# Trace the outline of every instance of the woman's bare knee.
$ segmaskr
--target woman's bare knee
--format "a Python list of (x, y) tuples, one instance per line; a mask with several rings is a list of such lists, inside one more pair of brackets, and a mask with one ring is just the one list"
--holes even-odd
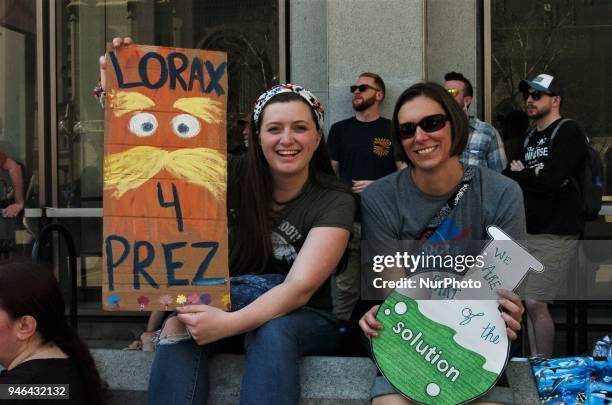
[(191, 337), (183, 323), (179, 321), (179, 319), (175, 317), (169, 317), (166, 321), (160, 333), (158, 344), (171, 344), (176, 343), (183, 340), (190, 339)]

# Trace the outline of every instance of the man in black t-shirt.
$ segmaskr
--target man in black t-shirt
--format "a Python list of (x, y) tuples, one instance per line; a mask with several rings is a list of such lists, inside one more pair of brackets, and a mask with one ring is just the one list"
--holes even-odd
[(531, 273), (523, 286), (527, 312), (530, 319), (528, 327), (533, 328), (535, 339), (530, 355), (549, 357), (553, 355), (554, 325), (548, 307), (566, 281), (566, 273), (574, 261), (578, 238), (584, 227), (584, 220), (580, 195), (572, 178), (577, 178), (587, 156), (586, 139), (575, 121), (561, 119), (560, 108), (563, 97), (563, 89), (557, 78), (547, 74), (541, 74), (532, 80), (522, 80), (519, 86), (527, 105), (527, 113), (534, 123), (534, 128), (528, 135), (518, 156), (522, 159), (512, 161), (504, 173), (520, 184), (524, 195), (529, 246), (530, 250), (546, 267), (541, 274)]
[[(390, 120), (380, 116), (379, 107), (385, 96), (385, 86), (381, 77), (375, 73), (363, 72), (357, 79), (354, 85), (350, 86), (352, 97), (352, 104), (356, 116), (332, 124), (327, 142), (333, 168), (342, 180), (352, 187), (353, 193), (360, 193), (372, 182), (395, 171), (401, 163), (395, 161), (390, 135)], [(348, 320), (359, 297), (360, 263), (360, 227), (357, 221), (349, 248), (348, 263), (345, 270), (335, 277), (337, 289), (335, 311), (339, 319)]]
[(353, 94), (352, 105), (356, 116), (332, 124), (327, 142), (333, 167), (342, 180), (351, 186), (354, 192), (359, 193), (372, 182), (395, 171), (396, 167), (390, 136), (390, 120), (380, 116), (379, 106), (385, 96), (385, 85), (381, 78), (375, 73), (365, 72), (360, 75), (350, 90)]

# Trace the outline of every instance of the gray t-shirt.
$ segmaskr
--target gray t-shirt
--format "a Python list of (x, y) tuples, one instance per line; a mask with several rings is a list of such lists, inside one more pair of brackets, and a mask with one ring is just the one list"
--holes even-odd
[[(526, 236), (525, 217), (522, 192), (518, 184), (504, 176), (486, 168), (477, 167), (469, 188), (436, 232), (439, 240), (487, 240), (486, 226), (493, 225), (499, 227), (515, 240), (524, 240)], [(362, 218), (362, 239), (373, 241), (396, 240), (415, 240), (453, 194), (438, 196), (426, 194), (416, 187), (410, 174), (410, 168), (406, 169), (389, 175), (377, 181), (364, 190), (361, 196)]]

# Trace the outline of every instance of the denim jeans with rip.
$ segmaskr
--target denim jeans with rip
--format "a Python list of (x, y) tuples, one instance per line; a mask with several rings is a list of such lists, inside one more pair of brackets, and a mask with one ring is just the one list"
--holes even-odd
[[(339, 340), (338, 324), (334, 322), (332, 313), (306, 308), (302, 308), (283, 316), (269, 321), (258, 328), (244, 335), (245, 368), (242, 380), (240, 394), (240, 404), (245, 405), (273, 404), (278, 405), (298, 405), (300, 392), (299, 381), (299, 358), (304, 355), (331, 354), (336, 350)], [(181, 340), (173, 344), (162, 344), (157, 347), (149, 381), (148, 400), (149, 405), (161, 404), (168, 405), (206, 405), (210, 389), (208, 361), (211, 356), (227, 348), (228, 339), (201, 346), (197, 345), (192, 339)]]

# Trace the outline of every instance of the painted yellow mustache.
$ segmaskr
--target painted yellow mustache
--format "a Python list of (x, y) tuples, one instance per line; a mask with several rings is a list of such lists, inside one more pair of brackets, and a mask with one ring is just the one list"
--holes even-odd
[(215, 150), (206, 148), (179, 149), (170, 151), (150, 146), (137, 146), (125, 151), (109, 155), (105, 158), (104, 167), (104, 189), (115, 189), (113, 196), (118, 199), (126, 192), (139, 187), (162, 170), (165, 169), (178, 179), (203, 187), (213, 194), (218, 201), (226, 190), (226, 161), (224, 155)]

